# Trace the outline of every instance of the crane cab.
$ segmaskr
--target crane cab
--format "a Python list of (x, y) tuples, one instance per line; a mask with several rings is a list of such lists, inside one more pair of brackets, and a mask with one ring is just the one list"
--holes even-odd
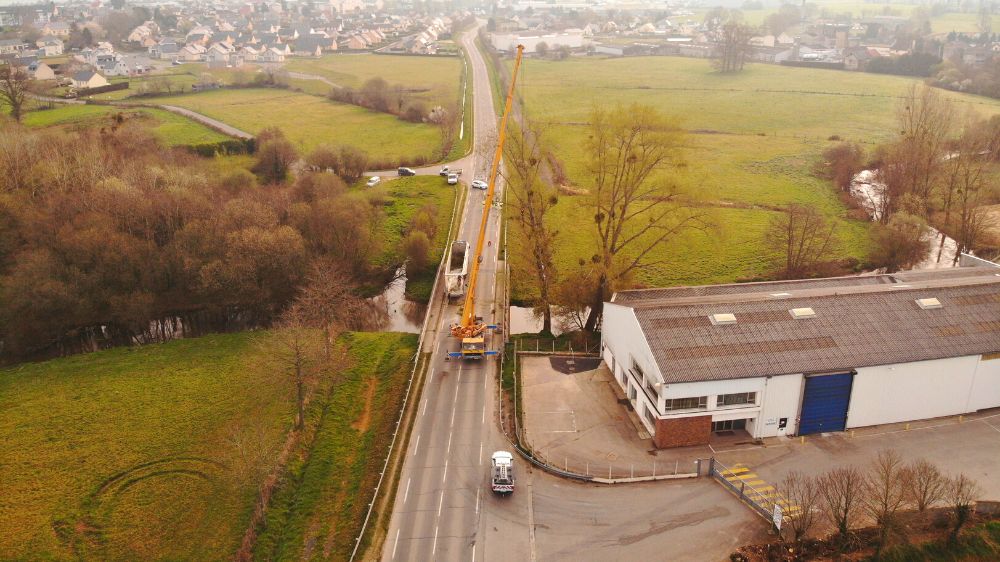
[(491, 458), (491, 488), (493, 492), (501, 494), (511, 494), (514, 490), (513, 460), (513, 456), (510, 452), (504, 451), (495, 451)]
[(462, 338), (461, 353), (463, 359), (482, 359), (485, 353), (485, 340), (483, 336), (476, 337)]

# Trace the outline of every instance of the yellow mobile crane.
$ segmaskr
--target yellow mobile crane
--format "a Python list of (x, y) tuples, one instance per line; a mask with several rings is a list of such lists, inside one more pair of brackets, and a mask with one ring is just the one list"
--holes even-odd
[(511, 109), (517, 76), (522, 58), (524, 46), (518, 45), (509, 88), (498, 134), (498, 141), (491, 167), (485, 201), (468, 284), (460, 322), (451, 325), (451, 335), (461, 340), (461, 351), (448, 353), (450, 357), (460, 357), (464, 359), (480, 359), (485, 355), (493, 355), (498, 352), (486, 352), (484, 335), (487, 329), (492, 329), (496, 326), (488, 325), (480, 318), (475, 316), (475, 294), (490, 210), (494, 199), (496, 181), (505, 141), (507, 120)]

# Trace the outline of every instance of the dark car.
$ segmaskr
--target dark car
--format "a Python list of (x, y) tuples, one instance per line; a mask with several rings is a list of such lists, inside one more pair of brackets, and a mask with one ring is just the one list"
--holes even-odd
[(398, 169), (398, 175), (401, 176), (415, 176), (416, 174), (415, 170), (412, 169), (407, 167), (401, 167), (399, 168)]

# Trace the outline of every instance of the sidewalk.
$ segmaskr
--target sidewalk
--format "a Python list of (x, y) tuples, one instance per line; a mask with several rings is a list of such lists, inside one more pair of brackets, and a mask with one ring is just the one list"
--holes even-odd
[(521, 356), (521, 379), (523, 419), (523, 439), (536, 455), (554, 467), (576, 473), (607, 478), (635, 477), (694, 472), (696, 459), (709, 457), (713, 454), (708, 446), (661, 450), (655, 449), (647, 432), (632, 410), (618, 401), (623, 397), (606, 367), (594, 358), (538, 357)]

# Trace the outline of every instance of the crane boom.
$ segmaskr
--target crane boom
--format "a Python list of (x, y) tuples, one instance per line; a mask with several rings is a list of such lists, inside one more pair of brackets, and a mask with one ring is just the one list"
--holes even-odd
[(480, 338), (487, 326), (475, 318), (475, 293), (485, 239), (488, 220), (495, 194), (496, 181), (503, 152), (503, 148), (506, 136), (506, 127), (512, 104), (518, 72), (522, 58), (524, 45), (517, 45), (517, 52), (498, 134), (498, 143), (492, 162), (489, 177), (488, 184), (474, 256), (460, 322), (452, 325), (451, 330), (453, 336), (463, 339), (463, 354), (466, 347), (464, 340), (472, 338)]

